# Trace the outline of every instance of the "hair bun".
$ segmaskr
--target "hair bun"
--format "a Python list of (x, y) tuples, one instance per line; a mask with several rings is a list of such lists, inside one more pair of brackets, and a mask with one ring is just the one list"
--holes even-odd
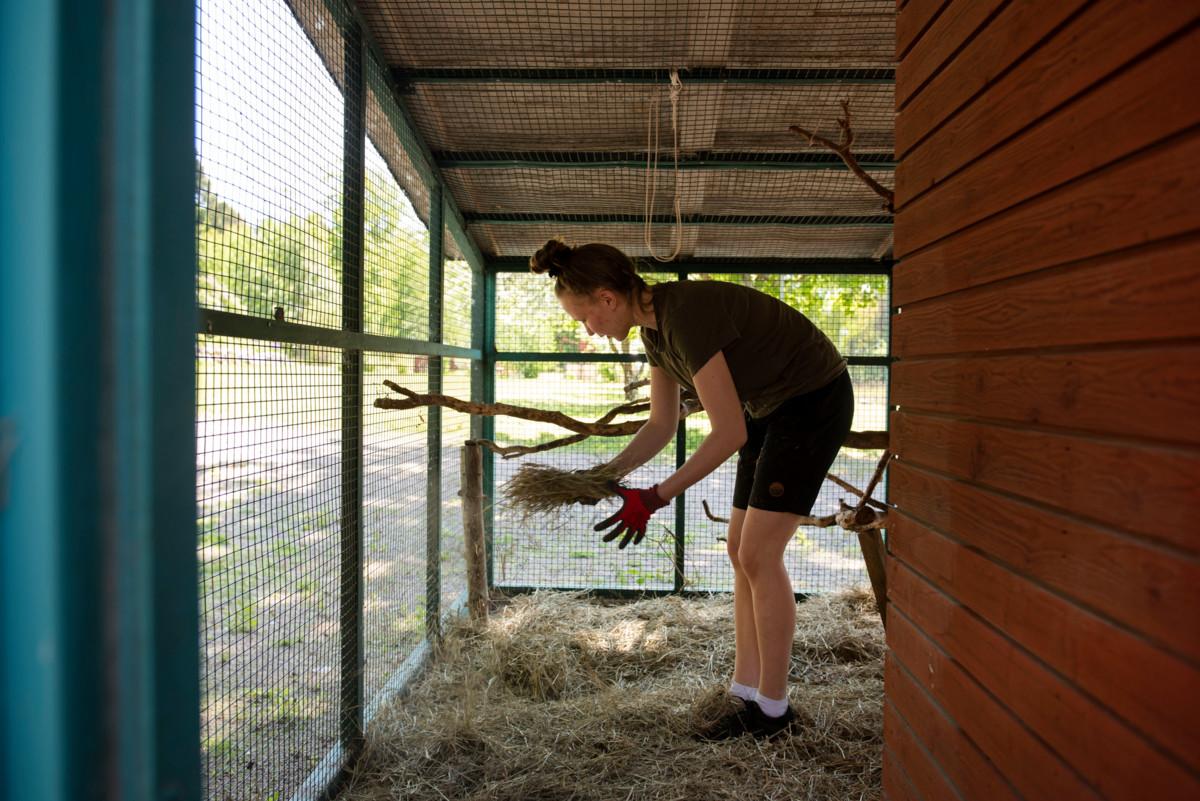
[(546, 273), (555, 278), (564, 270), (571, 256), (573, 250), (570, 246), (558, 239), (551, 239), (530, 258), (530, 271), (539, 274)]

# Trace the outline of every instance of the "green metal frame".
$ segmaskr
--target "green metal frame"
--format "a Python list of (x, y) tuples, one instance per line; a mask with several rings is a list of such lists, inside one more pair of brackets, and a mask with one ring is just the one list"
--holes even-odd
[[(844, 228), (848, 226), (892, 226), (892, 216), (887, 214), (859, 215), (736, 215), (682, 214), (677, 223), (685, 225), (724, 226), (789, 226), (809, 228)], [(636, 213), (607, 214), (563, 213), (467, 213), (464, 218), (467, 224), (509, 225), (514, 224), (554, 224), (620, 225), (643, 224), (647, 217)], [(678, 220), (671, 214), (650, 214), (650, 223), (658, 225), (675, 225)]]
[[(647, 166), (646, 152), (634, 153), (598, 151), (536, 151), (497, 153), (493, 151), (478, 152), (439, 151), (431, 155), (439, 169), (501, 169), (505, 170), (549, 168), (558, 169), (614, 169), (645, 170)], [(846, 171), (850, 169), (841, 158), (831, 153), (746, 153), (723, 152), (681, 156), (678, 162), (678, 170), (691, 170)], [(892, 154), (855, 153), (855, 158), (863, 169), (869, 171), (894, 171), (896, 163)], [(675, 170), (676, 163), (673, 157), (665, 154), (658, 159), (659, 170)]]
[[(392, 68), (390, 73), (396, 84), (409, 94), (418, 84), (486, 84), (493, 83), (516, 84), (667, 84), (671, 79), (670, 69), (546, 68), (526, 69), (438, 68), (416, 69)], [(893, 85), (895, 78), (895, 69), (789, 69), (686, 68), (678, 70), (680, 80), (687, 84), (765, 84), (785, 86), (802, 85)]]
[[(719, 257), (698, 257), (662, 265), (662, 272), (676, 272), (682, 267), (689, 273), (798, 274), (846, 275), (851, 274), (892, 275), (892, 260), (846, 259), (794, 259), (774, 258), (764, 259)], [(529, 257), (495, 257), (486, 262), (487, 271), (496, 272), (529, 272)], [(642, 270), (656, 271), (656, 263), (647, 261), (642, 264)]]
[(270, 319), (208, 309), (199, 309), (196, 333), (258, 340), (266, 342), (277, 342), (386, 353), (448, 357), (467, 359), (480, 359), (481, 351), (477, 348), (465, 348), (434, 342), (379, 335), (278, 321)]
[[(441, 557), (440, 550), (442, 479), (442, 411), (440, 406), (432, 406), (425, 410), (427, 429), (427, 480), (426, 503), (427, 516), (426, 545), (426, 617), (425, 624), (427, 639), (439, 639), (441, 634), (440, 573)], [(443, 191), (440, 183), (430, 187), (429, 264), (429, 339), (440, 342), (443, 337), (443, 309), (444, 273), (443, 250)], [(443, 391), (442, 360), (438, 356), (428, 360), (427, 380), (429, 393), (439, 394)]]
[[(364, 615), (345, 612), (363, 609), (363, 422), (364, 350), (352, 346), (342, 350), (341, 430), (341, 489), (340, 540), (341, 563), (340, 592), (341, 684), (339, 718), (340, 740), (350, 761), (360, 754), (365, 742), (364, 699)], [(365, 174), (365, 87), (363, 74), (364, 54), (360, 28), (350, 24), (344, 32), (344, 84), (342, 295), (342, 330), (361, 335), (364, 325), (364, 262), (363, 241)]]

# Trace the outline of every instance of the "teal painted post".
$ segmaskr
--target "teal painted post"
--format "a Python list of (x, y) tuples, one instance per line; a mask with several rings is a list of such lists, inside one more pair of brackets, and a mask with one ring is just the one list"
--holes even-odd
[(198, 637), (194, 473), (194, 5), (131, 0), (110, 8), (102, 4), (8, 3), (0, 5), (0, 387), (0, 797), (58, 801), (110, 798), (196, 800), (200, 796)]
[[(115, 126), (116, 138), (126, 149), (112, 175), (137, 174), (120, 165), (139, 162), (147, 172), (138, 177), (137, 192), (118, 191), (113, 208), (126, 204), (139, 211), (119, 223), (111, 241), (133, 244), (137, 253), (116, 254), (141, 289), (115, 313), (126, 327), (117, 336), (131, 362), (134, 347), (142, 353), (140, 381), (128, 375), (115, 377), (118, 387), (136, 386), (116, 413), (120, 422), (149, 409), (149, 419), (141, 429), (128, 431), (120, 439), (128, 451), (145, 455), (136, 476), (122, 481), (129, 500), (121, 527), (141, 521), (125, 551), (144, 552), (149, 558), (152, 580), (149, 606), (129, 610), (122, 617), (152, 621), (153, 649), (141, 687), (125, 673), (125, 697), (148, 693), (152, 701), (152, 723), (126, 720), (123, 729), (139, 731), (140, 736), (126, 739), (123, 766), (134, 777), (137, 765), (148, 764), (154, 772), (147, 796), (139, 796), (127, 778), (125, 799), (152, 798), (158, 801), (196, 801), (201, 797), (200, 674), (196, 508), (195, 347), (196, 284), (194, 127), (196, 10), (194, 4), (141, 0), (122, 4), (120, 34), (112, 53), (133, 55), (128, 78), (117, 77), (119, 118), (130, 127)], [(118, 635), (129, 653), (138, 653), (147, 646)], [(126, 561), (120, 557), (111, 576), (121, 583)], [(121, 705), (116, 716), (129, 718), (133, 708)], [(142, 236), (150, 237), (143, 247), (136, 247)]]
[[(363, 408), (364, 354), (361, 348), (342, 349), (341, 513), (340, 518), (341, 558), (340, 596), (341, 654), (339, 729), (341, 741), (352, 760), (364, 743), (364, 714), (363, 471)], [(363, 47), (359, 26), (349, 23), (344, 32), (344, 122), (342, 252), (342, 329), (353, 332), (364, 331), (364, 280), (363, 251), (365, 147), (365, 113), (363, 71)]]
[[(442, 415), (440, 406), (431, 406), (426, 409), (428, 466), (427, 478), (426, 601), (426, 635), (431, 641), (440, 637), (441, 593), (440, 551), (442, 475)], [(444, 265), (443, 256), (444, 222), (443, 189), (441, 183), (434, 183), (430, 188), (429, 259), (429, 336), (430, 342), (441, 342), (443, 338), (443, 291)], [(441, 357), (432, 356), (428, 358), (428, 393), (441, 394), (443, 389)]]

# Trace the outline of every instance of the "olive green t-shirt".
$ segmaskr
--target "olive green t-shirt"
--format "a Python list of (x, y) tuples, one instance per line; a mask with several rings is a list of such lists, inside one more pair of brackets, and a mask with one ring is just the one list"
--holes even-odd
[(694, 391), (693, 376), (719, 351), (723, 352), (739, 397), (747, 413), (758, 419), (768, 414), (788, 398), (824, 387), (846, 369), (846, 362), (829, 338), (803, 314), (774, 297), (754, 289), (720, 281), (689, 280), (657, 284), (651, 288), (658, 329), (642, 328), (641, 332), (648, 360), (686, 388)]

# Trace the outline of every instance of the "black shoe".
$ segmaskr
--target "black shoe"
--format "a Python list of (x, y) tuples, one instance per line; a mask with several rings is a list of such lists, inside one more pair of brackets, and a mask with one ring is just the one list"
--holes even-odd
[(769, 716), (756, 704), (752, 704), (753, 709), (749, 711), (747, 725), (749, 731), (755, 738), (772, 740), (789, 733), (797, 718), (789, 704), (783, 715), (776, 717)]
[(736, 699), (737, 707), (693, 735), (693, 739), (710, 742), (722, 741), (737, 738), (751, 733), (751, 722), (755, 714), (763, 714), (754, 701), (746, 701)]

